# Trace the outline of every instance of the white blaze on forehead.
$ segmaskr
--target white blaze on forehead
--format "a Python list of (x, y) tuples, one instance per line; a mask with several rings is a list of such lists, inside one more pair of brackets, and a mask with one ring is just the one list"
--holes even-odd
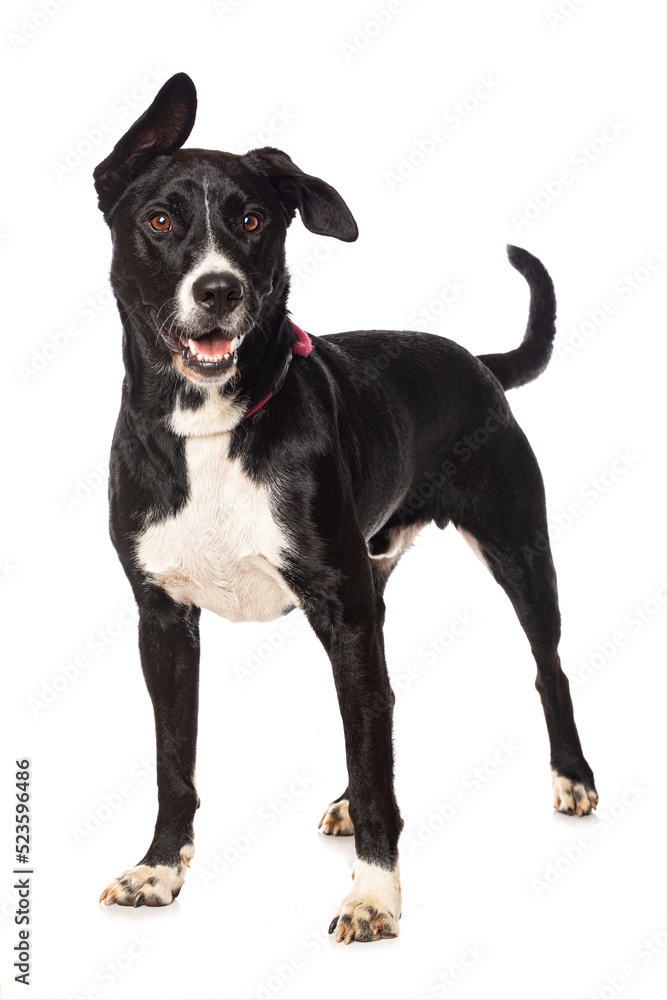
[(210, 211), (206, 186), (204, 186), (204, 198), (205, 206), (207, 239), (195, 264), (183, 277), (179, 283), (176, 294), (178, 305), (177, 316), (179, 324), (187, 327), (191, 323), (196, 322), (200, 311), (193, 294), (193, 286), (198, 279), (206, 274), (231, 273), (243, 284), (245, 279), (238, 266), (217, 248), (211, 224)]
[(211, 223), (210, 214), (210, 206), (208, 196), (208, 188), (205, 182), (204, 187), (204, 197), (206, 217), (206, 227), (209, 239), (209, 243), (212, 247), (214, 244), (214, 240)]

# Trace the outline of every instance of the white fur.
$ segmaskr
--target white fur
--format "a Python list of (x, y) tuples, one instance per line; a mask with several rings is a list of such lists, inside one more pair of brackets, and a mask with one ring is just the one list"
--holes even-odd
[(177, 602), (206, 608), (231, 621), (271, 621), (282, 615), (286, 609), (299, 603), (283, 577), (280, 569), (288, 542), (273, 516), (268, 489), (254, 483), (244, 472), (240, 460), (229, 458), (229, 431), (242, 417), (232, 398), (227, 400), (212, 389), (205, 405), (193, 411), (177, 408), (171, 418), (172, 429), (187, 436), (185, 446), (190, 496), (186, 504), (177, 514), (150, 524), (136, 542), (137, 559), (142, 569)]
[(460, 527), (458, 527), (458, 531), (468, 544), (474, 553), (487, 569), (490, 569), (487, 561), (476, 538), (471, 533)]
[[(193, 287), (198, 278), (206, 274), (227, 272), (231, 273), (243, 283), (244, 278), (237, 266), (233, 263), (210, 242), (205, 251), (192, 269), (185, 274), (179, 283), (176, 294), (178, 305), (177, 319), (181, 328), (186, 329), (195, 326), (200, 317), (201, 308), (197, 303), (193, 294)], [(239, 312), (237, 309), (231, 315), (227, 324), (228, 328), (233, 332), (234, 323)]]
[[(183, 276), (179, 284), (176, 295), (178, 306), (178, 321), (182, 328), (187, 328), (191, 325), (196, 325), (200, 310), (194, 298), (192, 290), (194, 284), (200, 276), (211, 273), (226, 272), (232, 273), (243, 283), (245, 279), (238, 267), (226, 256), (217, 249), (210, 221), (210, 210), (206, 186), (204, 192), (206, 215), (206, 225), (208, 236), (208, 242), (195, 266)], [(227, 326), (232, 332), (237, 315), (233, 313)]]
[(353, 868), (354, 890), (350, 895), (362, 895), (369, 898), (369, 901), (377, 901), (377, 909), (388, 910), (397, 920), (401, 910), (401, 895), (398, 861), (392, 871), (357, 858)]
[[(374, 925), (376, 921), (382, 921), (382, 931), (378, 926), (372, 931), (375, 937), (397, 936), (399, 932), (399, 919), (401, 911), (401, 893), (398, 861), (391, 871), (357, 858), (353, 871), (354, 886), (341, 904), (336, 934), (336, 941), (344, 940), (347, 944), (355, 937), (364, 922)], [(346, 921), (342, 919), (347, 916), (352, 918)]]
[[(126, 871), (120, 876), (112, 881), (101, 894), (100, 899), (107, 906), (117, 902), (123, 905), (133, 905), (136, 897), (141, 891), (148, 898), (147, 905), (169, 905), (184, 883), (185, 871), (194, 856), (194, 848), (192, 844), (185, 844), (180, 851), (181, 863), (176, 866), (158, 865), (154, 866), (140, 865)], [(152, 885), (147, 882), (149, 878), (156, 880)]]
[(243, 411), (238, 404), (234, 393), (226, 393), (221, 395), (217, 386), (207, 385), (201, 391), (206, 398), (204, 404), (196, 409), (183, 409), (178, 402), (170, 417), (170, 429), (176, 434), (182, 436), (209, 436), (227, 432), (233, 430), (243, 418)]
[(381, 560), (385, 559), (395, 563), (403, 552), (411, 543), (424, 526), (424, 523), (419, 523), (404, 527), (397, 527), (390, 529), (389, 534), (390, 538), (389, 551), (376, 555), (374, 555), (369, 552), (370, 558), (376, 560)]

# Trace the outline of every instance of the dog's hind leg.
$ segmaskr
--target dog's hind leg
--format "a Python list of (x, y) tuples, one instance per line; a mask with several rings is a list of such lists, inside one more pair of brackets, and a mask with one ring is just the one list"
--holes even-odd
[[(512, 469), (494, 468), (494, 476), (486, 476), (487, 489), (475, 501), (475, 520), (463, 514), (454, 521), (508, 595), (529, 641), (537, 666), (536, 687), (541, 697), (550, 741), (552, 778), (555, 809), (563, 813), (586, 815), (597, 805), (598, 798), (592, 771), (584, 756), (574, 718), (568, 680), (561, 666), (558, 650), (560, 635), (560, 618), (555, 571), (549, 546), (542, 480), (537, 463), (525, 438), (521, 435), (513, 444), (514, 449)], [(521, 455), (515, 454), (518, 443)]]
[(199, 801), (194, 783), (197, 723), (199, 667), (199, 608), (177, 604), (154, 587), (140, 601), (139, 645), (143, 672), (153, 705), (156, 729), (157, 755), (158, 814), (153, 840), (143, 859), (109, 884), (102, 894), (100, 902), (132, 906), (160, 906), (169, 904), (180, 892), (187, 868), (194, 854), (193, 820)]

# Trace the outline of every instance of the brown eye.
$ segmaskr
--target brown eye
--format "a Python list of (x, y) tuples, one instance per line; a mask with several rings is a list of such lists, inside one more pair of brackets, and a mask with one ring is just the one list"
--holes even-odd
[(168, 232), (171, 228), (171, 221), (168, 215), (162, 214), (157, 214), (150, 219), (150, 224), (153, 229), (158, 232)]
[(249, 214), (244, 217), (243, 226), (244, 230), (248, 232), (253, 232), (258, 228), (259, 224), (259, 218), (255, 215)]

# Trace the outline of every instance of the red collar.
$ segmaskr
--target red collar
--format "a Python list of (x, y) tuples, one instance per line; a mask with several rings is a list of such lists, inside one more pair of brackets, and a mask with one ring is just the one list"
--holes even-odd
[[(293, 329), (296, 336), (296, 340), (292, 347), (292, 355), (304, 357), (308, 356), (311, 352), (312, 348), (312, 341), (306, 332), (292, 322)], [(278, 391), (287, 372), (287, 367), (279, 383), (274, 390), (270, 392), (260, 401), (248, 410), (243, 419), (248, 419), (256, 413), (273, 397), (274, 393)]]

